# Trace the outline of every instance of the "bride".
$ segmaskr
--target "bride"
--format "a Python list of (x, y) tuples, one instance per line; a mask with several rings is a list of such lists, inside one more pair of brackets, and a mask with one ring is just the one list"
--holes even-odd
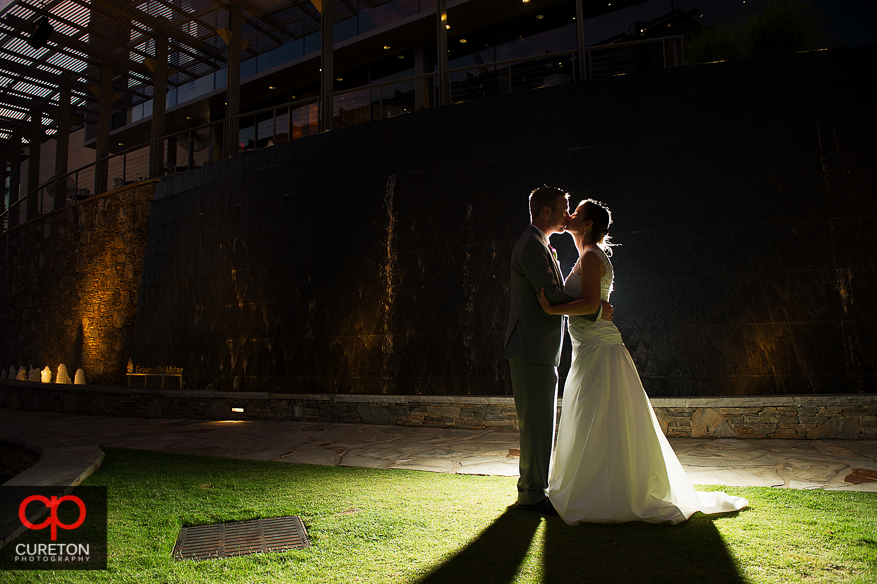
[(613, 268), (606, 254), (610, 213), (603, 204), (590, 199), (580, 203), (571, 217), (566, 230), (573, 235), (580, 257), (565, 283), (565, 292), (582, 299), (551, 307), (542, 291), (538, 299), (546, 313), (571, 315), (569, 327), (573, 346), (572, 360), (565, 386), (555, 454), (551, 461), (548, 498), (566, 524), (574, 525), (580, 522), (613, 523), (635, 521), (679, 523), (696, 512), (717, 513), (739, 510), (749, 505), (745, 499), (720, 492), (706, 493), (696, 492), (660, 428), (631, 357), (623, 344), (619, 331), (611, 321), (599, 319), (595, 321), (577, 315), (593, 315), (612, 292)]

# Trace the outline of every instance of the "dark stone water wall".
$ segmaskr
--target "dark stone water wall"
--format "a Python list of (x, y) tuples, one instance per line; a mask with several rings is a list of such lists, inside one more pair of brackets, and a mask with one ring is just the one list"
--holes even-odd
[[(614, 214), (615, 318), (650, 396), (875, 393), (875, 253), (877, 249), (877, 117), (873, 109), (877, 48), (865, 47), (631, 74), (470, 102), (348, 128), (251, 153), (161, 182), (157, 189), (149, 226), (132, 355), (135, 365), (183, 367), (185, 386), (196, 389), (367, 394), (510, 395), (509, 370), (500, 353), (507, 315), (510, 249), (529, 221), (526, 198), (530, 190), (544, 183), (568, 189), (573, 203), (591, 196), (610, 204)], [(553, 237), (567, 272), (576, 254), (568, 236)], [(569, 367), (568, 340), (561, 375)]]

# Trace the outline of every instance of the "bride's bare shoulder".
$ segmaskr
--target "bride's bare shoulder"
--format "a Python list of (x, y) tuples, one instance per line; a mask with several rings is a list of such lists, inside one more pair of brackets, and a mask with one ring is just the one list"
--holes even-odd
[(603, 263), (599, 249), (591, 247), (587, 247), (583, 251), (579, 259), (579, 264), (581, 265), (583, 270), (593, 270), (601, 274), (601, 278), (605, 271), (605, 267)]

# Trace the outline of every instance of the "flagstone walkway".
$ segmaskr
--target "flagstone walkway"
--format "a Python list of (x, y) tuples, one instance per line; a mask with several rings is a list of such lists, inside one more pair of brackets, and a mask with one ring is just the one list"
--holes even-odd
[[(11, 437), (42, 448), (68, 452), (67, 460), (84, 447), (105, 446), (233, 458), (324, 465), (417, 470), (445, 473), (518, 476), (518, 434), (506, 431), (449, 429), (355, 424), (338, 424), (285, 421), (212, 421), (82, 416), (0, 409), (0, 438)], [(694, 485), (756, 486), (877, 492), (877, 441), (805, 440), (669, 439)], [(52, 454), (44, 473), (64, 463), (64, 457)], [(63, 480), (77, 473), (66, 467)]]

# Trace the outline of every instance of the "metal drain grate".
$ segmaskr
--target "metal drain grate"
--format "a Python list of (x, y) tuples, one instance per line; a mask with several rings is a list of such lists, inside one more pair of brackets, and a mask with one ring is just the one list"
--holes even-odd
[(299, 517), (295, 516), (282, 517), (212, 525), (194, 526), (181, 529), (173, 552), (175, 560), (193, 559), (197, 560), (246, 555), (256, 553), (278, 552), (294, 549), (300, 549), (311, 546), (305, 528)]

